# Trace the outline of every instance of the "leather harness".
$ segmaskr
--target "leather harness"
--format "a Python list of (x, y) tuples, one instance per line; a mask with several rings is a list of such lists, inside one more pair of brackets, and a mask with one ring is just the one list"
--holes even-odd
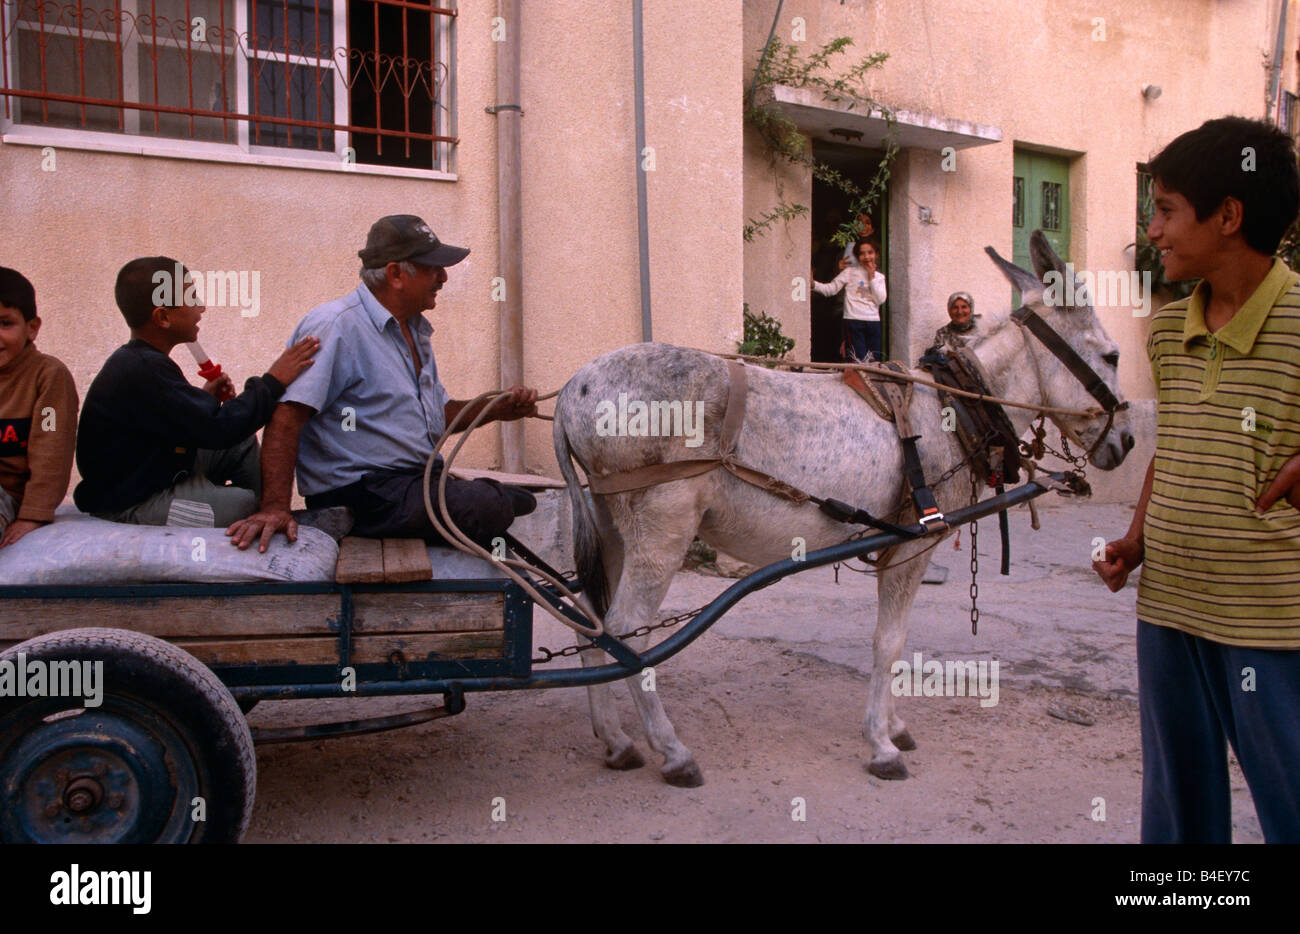
[(737, 441), (744, 419), (747, 395), (747, 382), (743, 363), (728, 360), (729, 388), (717, 457), (686, 459), (650, 465), (603, 475), (588, 474), (589, 489), (596, 494), (609, 494), (633, 491), (668, 482), (700, 475), (722, 466), (740, 479), (796, 504), (800, 504), (816, 498), (763, 472), (742, 464), (735, 459)]
[[(893, 421), (902, 444), (905, 474), (919, 521), (926, 530), (942, 530), (948, 528), (945, 518), (925, 480), (917, 445), (920, 434), (914, 430), (910, 418), (910, 406), (914, 385), (908, 381), (891, 379), (885, 374), (874, 374), (866, 381), (857, 370), (844, 370), (842, 381), (866, 400), (881, 417)], [(903, 375), (908, 371), (902, 364), (894, 361), (885, 361), (881, 367)]]
[[(941, 403), (954, 412), (954, 428), (963, 449), (970, 460), (978, 478), (993, 487), (1005, 481), (1015, 483), (1019, 478), (1020, 454), (1018, 437), (1003, 406), (986, 400), (974, 400), (940, 390)], [(932, 347), (918, 362), (934, 381), (950, 388), (987, 396), (990, 391), (987, 380), (977, 359), (953, 342), (945, 342)]]
[[(743, 481), (796, 504), (813, 501), (823, 513), (841, 522), (867, 525), (913, 539), (919, 535), (869, 514), (867, 511), (833, 499), (821, 499), (735, 459), (739, 432), (743, 426), (748, 388), (744, 364), (736, 360), (728, 360), (729, 386), (717, 456), (679, 460), (604, 474), (587, 474), (591, 493), (604, 495), (633, 491), (704, 474), (721, 467)], [(977, 475), (1001, 493), (1005, 481), (1018, 482), (1021, 444), (1002, 405), (985, 399), (972, 402), (939, 390), (944, 403), (954, 408), (958, 436)], [(920, 523), (928, 532), (949, 528), (931, 490), (927, 487), (916, 443), (920, 435), (914, 432), (909, 412), (913, 384), (886, 374), (874, 374), (866, 381), (857, 370), (845, 370), (842, 378), (878, 415), (894, 423), (902, 443), (906, 476)], [(1011, 313), (1017, 324), (1028, 329), (1083, 385), (1109, 416), (1105, 428), (1087, 453), (1090, 456), (1107, 436), (1116, 412), (1129, 406), (1119, 401), (1103, 380), (1058, 334), (1027, 305)], [(991, 392), (978, 360), (950, 342), (940, 342), (920, 362), (938, 384), (986, 396)], [(890, 360), (881, 367), (903, 376), (909, 371), (902, 364)], [(1004, 575), (1006, 573), (1005, 512), (1000, 516), (1004, 534)], [(949, 343), (949, 354), (941, 351), (944, 343)]]
[[(727, 470), (741, 480), (796, 504), (813, 502), (827, 515), (841, 522), (867, 525), (910, 538), (920, 537), (905, 528), (873, 516), (867, 511), (836, 500), (817, 497), (738, 461), (735, 456), (738, 435), (743, 424), (747, 394), (747, 382), (744, 363), (728, 360), (729, 389), (717, 456), (665, 462), (602, 475), (588, 474), (588, 486), (592, 493), (603, 495), (633, 491), (664, 483), (700, 475), (721, 467)], [(913, 435), (911, 442), (911, 459), (905, 457), (911, 478), (913, 465), (921, 488), (928, 497), (931, 508), (922, 523), (928, 530), (931, 524), (942, 522), (943, 518), (922, 478)], [(900, 393), (900, 404), (895, 411), (903, 413), (903, 425), (910, 426), (897, 382), (888, 381), (886, 393)], [(910, 397), (910, 383), (905, 394)], [(935, 526), (940, 529), (948, 527), (944, 524)]]

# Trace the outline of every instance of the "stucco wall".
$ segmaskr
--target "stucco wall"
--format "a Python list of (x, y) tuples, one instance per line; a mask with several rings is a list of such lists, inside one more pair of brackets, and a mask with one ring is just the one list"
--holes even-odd
[[(1263, 117), (1266, 73), (1260, 56), (1273, 48), (1278, 2), (1224, 3), (1217, 0), (1101, 0), (1073, 5), (1041, 0), (896, 0), (892, 2), (791, 0), (782, 7), (776, 36), (791, 43), (797, 16), (806, 24), (805, 52), (843, 34), (855, 40), (842, 62), (879, 50), (892, 56), (869, 82), (872, 94), (893, 108), (930, 112), (1001, 128), (1003, 142), (958, 151), (955, 172), (943, 172), (939, 152), (913, 150), (900, 153), (891, 184), (890, 224), (891, 336), (895, 356), (915, 358), (945, 317), (945, 297), (958, 288), (973, 292), (978, 310), (1006, 309), (1011, 290), (983, 252), (985, 244), (1012, 256), (1011, 180), (1017, 144), (1070, 157), (1071, 258), (1078, 269), (1131, 269), (1135, 219), (1135, 167), (1175, 136), (1207, 119), (1230, 113)], [(749, 247), (746, 257), (746, 300), (782, 319), (789, 334), (804, 337), (794, 354), (806, 359), (808, 306), (790, 301), (789, 277), (808, 274), (808, 224), (801, 220)], [(1121, 346), (1120, 389), (1131, 398), (1150, 398), (1152, 390), (1144, 348), (1148, 321), (1127, 308), (1099, 308), (1104, 325)], [(757, 143), (747, 149), (746, 216), (754, 216), (780, 199), (810, 204), (808, 181), (775, 177)], [(753, 0), (745, 5), (746, 81), (752, 73), (777, 8), (776, 0)], [(1099, 477), (1098, 497), (1121, 500), (1137, 495), (1136, 484), (1126, 471), (1122, 483)], [(1295, 90), (1296, 11), (1292, 6), (1282, 87)], [(1148, 103), (1139, 91), (1148, 82), (1162, 86), (1162, 96)], [(917, 215), (921, 205), (931, 209), (935, 224), (922, 224)]]
[[(999, 126), (1004, 142), (960, 151), (956, 173), (941, 172), (938, 153), (911, 150), (897, 161), (890, 218), (893, 345), (912, 356), (943, 319), (943, 298), (958, 286), (974, 292), (980, 311), (1008, 300), (1008, 288), (981, 250), (987, 243), (1010, 255), (1010, 179), (1016, 143), (1071, 154), (1072, 258), (1080, 268), (1128, 268), (1134, 221), (1134, 166), (1178, 133), (1220, 113), (1262, 114), (1265, 77), (1260, 54), (1271, 50), (1278, 1), (1102, 0), (1077, 5), (1040, 0), (894, 0), (787, 0), (777, 34), (789, 42), (794, 17), (805, 19), (807, 50), (839, 34), (855, 38), (854, 55), (884, 49), (893, 57), (873, 79), (872, 90), (888, 104)], [(388, 212), (421, 213), (441, 236), (474, 250), (452, 273), (433, 318), (440, 369), (453, 394), (465, 397), (497, 385), (498, 327), (490, 286), (497, 264), (495, 118), (483, 110), (495, 101), (494, 4), (466, 4), (457, 23), (459, 143), (456, 181), (385, 177), (59, 149), (56, 172), (42, 172), (39, 148), (0, 144), (0, 235), (7, 247), (3, 261), (32, 277), (46, 323), (40, 346), (68, 362), (83, 392), (106, 355), (127, 336), (110, 294), (116, 270), (134, 255), (167, 251), (202, 269), (248, 269), (261, 273), (261, 312), (255, 319), (214, 311), (204, 325), (204, 343), (237, 379), (262, 371), (306, 310), (355, 286), (358, 249), (372, 220)], [(646, 122), (655, 165), (648, 175), (654, 337), (724, 351), (740, 333), (740, 302), (779, 316), (807, 354), (808, 306), (791, 300), (791, 281), (808, 273), (809, 221), (801, 218), (743, 246), (741, 224), (782, 199), (810, 203), (807, 173), (770, 164), (754, 134), (742, 128), (741, 99), (771, 24), (777, 0), (662, 0), (645, 7)], [(527, 382), (553, 390), (586, 359), (641, 338), (637, 257), (631, 13), (623, 4), (524, 4), (522, 28), (525, 371)], [(1112, 308), (1103, 317), (1122, 347), (1121, 388), (1130, 397), (1151, 395), (1143, 348), (1146, 321)], [(548, 424), (527, 427), (529, 465), (554, 475)], [(490, 467), (498, 453), (491, 430), (467, 450), (466, 463)], [(1294, 88), (1297, 12), (1293, 8), (1283, 86)], [(1164, 87), (1162, 98), (1146, 103), (1138, 88), (1149, 81)], [(1105, 19), (1106, 40), (1093, 42), (1094, 17)], [(918, 205), (931, 208), (937, 224), (920, 224)]]
[[(68, 363), (83, 394), (104, 358), (128, 337), (111, 292), (119, 266), (134, 256), (165, 253), (203, 270), (259, 271), (262, 307), (256, 318), (221, 309), (206, 314), (201, 335), (206, 348), (238, 381), (265, 370), (306, 310), (354, 288), (366, 231), (375, 218), (390, 213), (419, 213), (443, 239), (473, 250), (451, 273), (431, 318), (440, 373), (454, 397), (469, 397), (499, 384), (497, 307), (490, 298), (497, 259), (495, 118), (483, 110), (495, 101), (494, 4), (464, 4), (457, 25), (458, 180), (446, 181), (269, 167), (58, 148), (55, 172), (41, 172), (42, 149), (0, 143), (0, 241), (7, 245), (1, 262), (24, 271), (36, 287), (44, 328), (38, 346)], [(525, 379), (543, 390), (558, 388), (586, 359), (641, 338), (637, 249), (631, 12), (620, 5), (525, 4), (521, 32)], [(655, 338), (722, 350), (727, 330), (737, 330), (742, 288), (741, 254), (742, 178), (740, 1), (697, 4), (678, 0), (645, 6), (646, 142), (655, 149), (655, 170), (648, 176)], [(548, 423), (532, 422), (526, 431), (529, 466), (556, 475)], [(495, 431), (489, 428), (463, 454), (466, 465), (491, 466), (499, 455)], [(175, 358), (187, 372), (194, 367), (180, 348)]]

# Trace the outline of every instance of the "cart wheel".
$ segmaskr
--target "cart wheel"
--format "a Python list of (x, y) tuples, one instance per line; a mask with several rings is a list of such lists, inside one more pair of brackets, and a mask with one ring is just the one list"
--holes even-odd
[[(0, 652), (0, 662), (31, 673), (37, 662), (52, 686), (54, 672), (103, 665), (76, 697), (0, 697), (0, 842), (129, 843), (170, 842), (238, 842), (248, 824), (255, 795), (256, 765), (249, 728), (233, 697), (212, 671), (182, 650), (151, 636), (122, 630), (93, 628), (62, 631), (41, 636)], [(83, 706), (88, 687), (100, 692), (99, 706)]]

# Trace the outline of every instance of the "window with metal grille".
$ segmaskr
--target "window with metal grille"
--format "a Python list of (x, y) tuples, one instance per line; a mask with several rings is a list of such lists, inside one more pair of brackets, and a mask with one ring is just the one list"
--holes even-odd
[(1020, 177), (1013, 177), (1013, 226), (1019, 228), (1024, 226), (1024, 178)]
[(1300, 105), (1300, 97), (1289, 91), (1283, 90), (1281, 94), (1281, 100), (1278, 113), (1278, 125), (1286, 134), (1294, 136), (1300, 129), (1297, 120), (1298, 114), (1297, 110)]
[(1045, 230), (1060, 231), (1060, 206), (1062, 187), (1061, 183), (1048, 182), (1041, 182), (1042, 192), (1042, 208), (1041, 227)]
[(0, 0), (0, 78), (4, 100), (0, 115), (9, 123), (227, 145), (246, 152), (279, 152), (344, 162), (450, 171), (454, 133), (452, 86), (455, 11), (413, 0)]

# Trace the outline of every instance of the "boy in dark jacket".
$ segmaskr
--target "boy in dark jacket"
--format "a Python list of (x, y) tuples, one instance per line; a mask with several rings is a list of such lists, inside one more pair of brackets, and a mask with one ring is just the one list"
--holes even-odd
[(217, 396), (231, 384), (228, 375), (210, 381), (201, 389), (190, 384), (169, 354), (177, 344), (196, 341), (204, 308), (196, 299), (190, 276), (178, 262), (165, 256), (131, 260), (117, 275), (115, 299), (130, 329), (131, 340), (112, 353), (86, 393), (75, 456), (82, 479), (73, 496), (80, 510), (113, 521), (150, 525), (224, 526), (254, 512), (260, 495), (259, 447), (254, 433), (265, 425), (285, 387), (310, 365), (319, 342), (307, 338), (285, 351), (262, 376), (247, 379), (243, 393), (221, 404)]

